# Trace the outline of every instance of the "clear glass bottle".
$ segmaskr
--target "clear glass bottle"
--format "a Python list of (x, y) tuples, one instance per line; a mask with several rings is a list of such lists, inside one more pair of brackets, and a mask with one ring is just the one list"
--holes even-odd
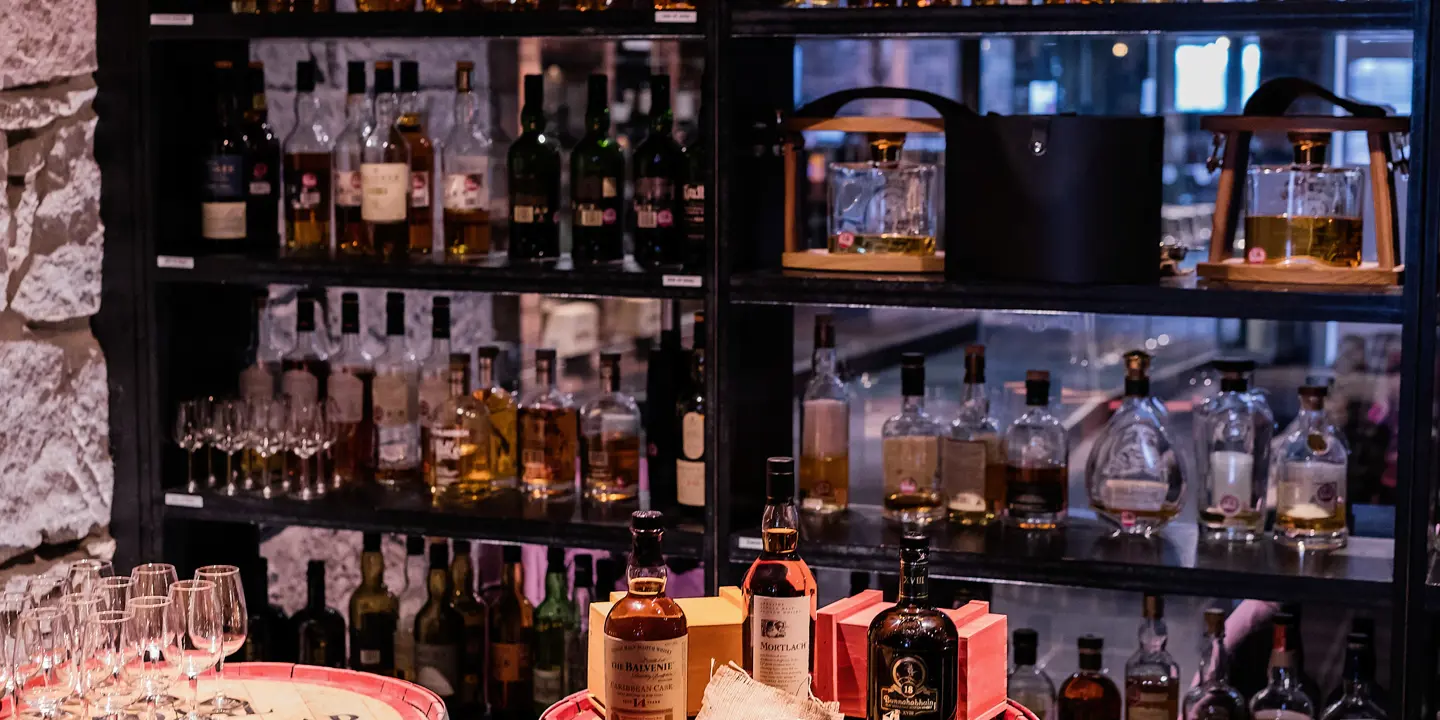
[(372, 386), (372, 415), (376, 428), (376, 446), (375, 479), (381, 487), (393, 490), (407, 490), (418, 486), (421, 479), (421, 459), (419, 433), (418, 364), (406, 341), (404, 293), (388, 292), (386, 309), (386, 342), (383, 353), (377, 358)]
[(1325, 163), (1330, 133), (1292, 133), (1288, 136), (1294, 147), (1294, 163), (1282, 166), (1253, 166), (1248, 171), (1247, 201), (1245, 223), (1245, 262), (1296, 267), (1357, 267), (1362, 260), (1364, 213), (1364, 174), (1356, 167), (1331, 167)]
[(331, 360), (327, 386), (327, 393), (336, 439), (332, 451), (334, 471), (334, 489), (351, 484), (369, 482), (373, 472), (374, 427), (372, 409), (365, 401), (371, 397), (374, 375), (374, 358), (364, 349), (360, 334), (358, 293), (346, 292), (342, 294), (341, 331), (341, 348)]
[(941, 471), (944, 489), (948, 499), (950, 520), (963, 525), (986, 525), (996, 518), (1003, 504), (1004, 463), (998, 422), (991, 416), (985, 385), (985, 346), (971, 345), (965, 349), (965, 372), (960, 409), (941, 443)]
[(1006, 430), (1003, 440), (1006, 466), (1005, 489), (1005, 515), (1007, 522), (1023, 529), (1054, 529), (1065, 523), (1068, 507), (1068, 442), (1065, 428), (1049, 410), (1050, 379), (1048, 371), (1029, 370), (1026, 376), (1026, 411), (1014, 420)]
[(1044, 669), (1037, 665), (1038, 651), (1038, 634), (1034, 629), (1020, 628), (1013, 632), (1014, 667), (1007, 678), (1007, 696), (1012, 700), (1019, 703), (1029, 710), (1040, 720), (1055, 720), (1056, 687)]
[(518, 409), (515, 397), (497, 382), (495, 368), (500, 349), (492, 344), (477, 349), (477, 388), (473, 395), (484, 404), (489, 414), (491, 430), (491, 454), (494, 478), (493, 485), (496, 490), (514, 488), (517, 482), (518, 424)]
[(905, 353), (901, 359), (902, 405), (900, 413), (886, 420), (882, 428), (882, 444), (884, 483), (884, 517), (904, 523), (926, 524), (943, 516), (946, 505), (939, 483), (939, 440), (944, 431), (940, 423), (924, 410), (925, 373), (924, 356), (918, 353)]
[(1180, 692), (1179, 666), (1166, 649), (1168, 633), (1164, 619), (1164, 605), (1162, 596), (1146, 594), (1143, 601), (1143, 621), (1138, 631), (1138, 648), (1126, 663), (1125, 675), (1126, 693), (1126, 720), (1171, 720), (1178, 715)]
[(328, 378), (329, 364), (329, 353), (328, 343), (322, 334), (318, 332), (315, 317), (315, 297), (306, 290), (297, 294), (296, 317), (296, 343), (282, 360), (281, 392), (293, 403), (316, 404), (321, 396), (320, 389)]
[(375, 118), (365, 137), (361, 154), (361, 216), (368, 234), (368, 247), (388, 260), (403, 261), (408, 258), (411, 181), (411, 158), (410, 147), (397, 124), (400, 111), (399, 100), (394, 91), (393, 63), (389, 61), (375, 62)]
[(1346, 502), (1346, 487), (1348, 452), (1326, 415), (1324, 405), (1327, 389), (1319, 386), (1306, 386), (1299, 389), (1301, 408), (1291, 431), (1282, 438), (1271, 464), (1271, 476), (1277, 487), (1276, 512), (1274, 535), (1275, 541), (1299, 550), (1325, 550), (1343, 548), (1347, 543)]
[(469, 393), (469, 357), (467, 353), (450, 354), (449, 371), (450, 388), (447, 396), (432, 415), (428, 436), (430, 447), (426, 469), (426, 480), (432, 494), (432, 502), (437, 506), (462, 506), (480, 501), (491, 491), (490, 432), (489, 414), (484, 405)]
[(268, 310), (268, 290), (259, 290), (254, 294), (250, 342), (246, 351), (247, 366), (239, 375), (239, 386), (241, 398), (247, 401), (269, 400), (274, 397), (278, 381), (281, 374), (283, 353), (271, 343), (270, 322)]
[(317, 70), (316, 62), (312, 59), (297, 62), (296, 124), (283, 146), (284, 159), (283, 178), (286, 227), (285, 250), (287, 257), (327, 257), (330, 253), (330, 224), (332, 193), (332, 141), (323, 121), (321, 101), (315, 93)]
[(640, 455), (645, 443), (640, 411), (634, 399), (620, 390), (620, 353), (603, 353), (600, 357), (599, 377), (600, 393), (579, 411), (583, 446), (583, 477), (585, 496), (593, 501), (605, 503), (633, 500), (639, 495)]
[(1221, 372), (1220, 392), (1206, 403), (1204, 411), (1196, 416), (1196, 451), (1201, 481), (1199, 485), (1199, 520), (1202, 537), (1208, 540), (1239, 542), (1253, 542), (1263, 532), (1268, 488), (1269, 456), (1273, 423), (1257, 404), (1248, 384), (1247, 376), (1253, 369), (1253, 361), (1217, 361), (1214, 366)]
[(822, 314), (815, 317), (812, 372), (804, 393), (801, 406), (801, 447), (799, 489), (801, 512), (827, 515), (845, 510), (848, 504), (849, 468), (849, 430), (850, 418), (849, 389), (839, 374), (832, 315)]
[(370, 133), (372, 125), (371, 105), (368, 97), (364, 62), (350, 61), (348, 65), (345, 127), (336, 138), (332, 155), (335, 223), (335, 251), (340, 257), (372, 256), (375, 251), (364, 224), (361, 211), (363, 192), (361, 169), (364, 140)]
[(1273, 617), (1273, 640), (1269, 671), (1269, 684), (1251, 699), (1250, 709), (1253, 720), (1301, 720), (1315, 717), (1314, 702), (1303, 690), (1300, 674), (1297, 670), (1291, 633), (1293, 628), (1293, 616), (1282, 612)]
[(572, 494), (575, 488), (578, 416), (572, 396), (556, 387), (557, 358), (555, 349), (538, 349), (535, 353), (535, 386), (521, 402), (519, 414), (522, 473), (521, 480), (525, 490), (532, 495), (547, 497), (562, 497)]
[[(449, 396), (451, 388), (450, 365), (451, 348), (450, 335), (451, 324), (449, 297), (437, 296), (432, 299), (432, 324), (429, 347), (420, 366), (418, 385), (420, 436), (423, 471), (428, 481), (430, 477), (431, 453), (432, 447), (430, 435), (436, 412)], [(470, 392), (468, 387), (461, 390), (466, 393)]]
[(868, 137), (872, 156), (870, 162), (830, 163), (828, 175), (828, 225), (829, 251), (833, 253), (896, 254), (927, 256), (935, 254), (938, 222), (936, 194), (939, 185), (936, 165), (901, 161), (905, 137), (903, 133), (871, 133)]
[(1141, 351), (1126, 352), (1125, 396), (1117, 410), (1104, 427), (1088, 458), (1086, 475), (1091, 507), (1102, 517), (1115, 525), (1124, 533), (1148, 534), (1168, 523), (1183, 508), (1185, 483), (1177, 448), (1163, 417), (1157, 413), (1150, 394), (1148, 372), (1151, 356)]
[(1368, 635), (1353, 632), (1348, 635), (1343, 678), (1343, 694), (1341, 698), (1327, 707), (1320, 716), (1321, 720), (1387, 720), (1387, 714), (1372, 696), (1373, 690), (1373, 652)]
[(417, 676), (415, 665), (415, 617), (428, 598), (427, 583), (428, 562), (425, 553), (425, 539), (418, 535), (407, 536), (404, 572), (405, 583), (398, 596), (399, 618), (397, 624), (394, 643), (396, 678), (413, 682)]
[(1225, 645), (1225, 611), (1218, 608), (1209, 608), (1204, 613), (1205, 635), (1200, 648), (1200, 682), (1184, 696), (1182, 717), (1186, 720), (1247, 720), (1249, 713), (1245, 699), (1228, 681), (1228, 657)]
[(444, 253), (446, 262), (482, 262), (488, 259), (491, 250), (490, 197), (492, 182), (489, 175), (492, 142), (483, 129), (479, 98), (472, 92), (473, 62), (461, 61), (456, 64), (456, 91), (454, 124), (445, 141), (442, 156), (442, 168), (444, 173), (443, 218)]

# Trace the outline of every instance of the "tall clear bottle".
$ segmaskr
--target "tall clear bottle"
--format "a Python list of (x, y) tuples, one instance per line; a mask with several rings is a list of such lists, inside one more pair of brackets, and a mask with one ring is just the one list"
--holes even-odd
[(484, 130), (479, 99), (472, 91), (473, 62), (462, 61), (457, 63), (455, 77), (456, 89), (454, 125), (445, 141), (442, 155), (443, 185), (443, 231), (445, 261), (450, 262), (483, 262), (488, 259), (491, 249), (490, 206), (492, 181), (489, 174), (492, 142)]
[(801, 512), (827, 515), (845, 510), (848, 505), (850, 417), (849, 390), (839, 374), (832, 315), (822, 314), (815, 317), (812, 373), (805, 389), (801, 405), (801, 448), (799, 490)]
[(1265, 522), (1269, 469), (1269, 454), (1274, 422), (1259, 405), (1250, 390), (1247, 377), (1255, 365), (1248, 361), (1219, 361), (1214, 364), (1221, 374), (1220, 392), (1206, 403), (1205, 411), (1196, 417), (1196, 455), (1201, 472), (1199, 518), (1202, 535), (1208, 541), (1251, 542), (1259, 538)]
[(400, 111), (395, 123), (408, 148), (410, 163), (408, 183), (409, 206), (408, 223), (408, 256), (414, 260), (429, 260), (433, 253), (434, 227), (434, 207), (432, 201), (435, 172), (435, 147), (425, 128), (425, 113), (419, 90), (419, 73), (418, 62), (402, 60), (400, 71)]
[(1347, 543), (1346, 490), (1348, 450), (1325, 414), (1326, 387), (1306, 386), (1299, 389), (1301, 408), (1292, 429), (1281, 438), (1271, 464), (1271, 477), (1277, 486), (1276, 513), (1273, 534), (1277, 542), (1299, 550), (1329, 550), (1343, 548)]
[(496, 489), (515, 488), (517, 481), (517, 457), (519, 450), (517, 435), (518, 425), (518, 410), (516, 398), (497, 382), (495, 369), (500, 349), (492, 344), (477, 349), (477, 385), (473, 395), (484, 404), (488, 411), (491, 427), (491, 455), (494, 476), (493, 485)]
[(451, 342), (450, 298), (443, 296), (437, 296), (432, 299), (432, 323), (429, 348), (420, 366), (418, 389), (421, 452), (423, 473), (430, 479), (430, 468), (433, 461), (430, 435), (437, 411), (449, 396), (451, 387), (450, 368)]
[(521, 453), (523, 471), (521, 480), (525, 490), (532, 495), (547, 497), (567, 496), (574, 492), (576, 481), (576, 457), (578, 446), (578, 413), (571, 395), (556, 387), (557, 358), (555, 349), (540, 349), (535, 351), (535, 385), (521, 403), (519, 414)]
[(418, 365), (406, 342), (404, 293), (391, 291), (387, 294), (386, 317), (386, 344), (382, 354), (375, 363), (375, 375), (372, 387), (373, 416), (376, 427), (376, 450), (375, 475), (377, 484), (386, 489), (405, 490), (418, 487), (421, 476), (421, 464), (419, 434)]
[(1369, 646), (1369, 637), (1359, 633), (1350, 633), (1347, 640), (1343, 680), (1343, 694), (1341, 698), (1327, 707), (1321, 715), (1321, 720), (1387, 720), (1387, 714), (1373, 696), (1373, 650)]
[(409, 147), (397, 124), (400, 111), (398, 99), (395, 94), (393, 64), (388, 61), (375, 62), (375, 120), (364, 140), (362, 151), (361, 175), (362, 187), (361, 213), (367, 232), (370, 247), (387, 260), (404, 261), (408, 256), (409, 233), (410, 173), (411, 157)]
[(913, 524), (926, 524), (944, 515), (946, 506), (939, 484), (939, 442), (944, 430), (941, 424), (924, 410), (925, 379), (924, 356), (918, 353), (905, 353), (902, 358), (901, 376), (902, 386), (902, 405), (899, 413), (886, 420), (882, 428), (882, 443), (884, 490), (883, 512), (886, 519)]
[(344, 128), (336, 139), (332, 155), (335, 214), (335, 252), (342, 257), (361, 257), (373, 255), (375, 251), (362, 217), (363, 182), (362, 177), (363, 150), (365, 139), (370, 133), (372, 125), (371, 105), (368, 97), (364, 62), (350, 61), (347, 67), (346, 119)]
[(289, 257), (327, 257), (330, 252), (330, 223), (332, 192), (332, 141), (323, 121), (321, 102), (315, 92), (317, 69), (314, 59), (297, 62), (296, 124), (283, 146), (284, 160), (283, 179), (286, 228), (285, 249)]
[(744, 667), (755, 680), (787, 693), (801, 695), (809, 689), (817, 611), (818, 585), (808, 565), (798, 553), (799, 519), (794, 502), (795, 489), (794, 460), (789, 457), (772, 457), (767, 460), (766, 503), (762, 518), (762, 553), (752, 564), (741, 586), (746, 612), (742, 634)]
[(1294, 655), (1295, 647), (1291, 634), (1294, 630), (1294, 617), (1286, 613), (1279, 613), (1273, 617), (1273, 640), (1269, 671), (1269, 684), (1252, 698), (1249, 706), (1253, 720), (1302, 720), (1315, 717), (1314, 702), (1303, 689), (1301, 678)]
[(372, 394), (374, 375), (374, 358), (364, 349), (360, 334), (358, 293), (346, 292), (342, 294), (341, 321), (341, 348), (331, 360), (327, 386), (327, 395), (336, 437), (332, 452), (336, 488), (351, 484), (369, 482), (373, 473), (374, 423), (373, 419)]
[(1086, 476), (1091, 506), (1102, 517), (1125, 533), (1148, 534), (1165, 525), (1179, 513), (1183, 505), (1185, 485), (1180, 458), (1173, 438), (1151, 395), (1148, 374), (1151, 356), (1141, 351), (1125, 353), (1125, 397), (1102, 431), (1087, 461)]
[(1012, 700), (1019, 703), (1029, 710), (1040, 720), (1054, 720), (1056, 693), (1055, 685), (1044, 669), (1037, 665), (1038, 651), (1038, 633), (1033, 629), (1021, 628), (1014, 631), (1012, 643), (1014, 658), (1014, 668), (1009, 674), (1007, 681), (1007, 696)]
[(1225, 644), (1225, 611), (1218, 608), (1209, 608), (1204, 613), (1205, 634), (1200, 647), (1200, 682), (1184, 696), (1182, 717), (1186, 720), (1247, 720), (1249, 712), (1244, 696), (1229, 683), (1228, 672), (1228, 656)]
[(1164, 605), (1162, 596), (1146, 594), (1143, 601), (1143, 621), (1138, 631), (1138, 648), (1126, 663), (1125, 674), (1126, 698), (1126, 720), (1171, 720), (1178, 715), (1180, 691), (1179, 667), (1167, 650), (1168, 633), (1164, 618)]
[(1026, 376), (1026, 412), (1015, 419), (1007, 429), (1003, 441), (1006, 463), (1006, 499), (1005, 516), (1009, 523), (1023, 529), (1044, 530), (1057, 528), (1065, 522), (1068, 509), (1068, 442), (1065, 428), (1049, 410), (1050, 378), (1047, 371), (1030, 370)]
[(398, 597), (399, 611), (394, 643), (396, 678), (413, 682), (417, 675), (415, 667), (415, 617), (427, 599), (427, 563), (424, 537), (410, 534), (407, 538), (404, 571), (405, 583)]
[(996, 518), (1002, 507), (1005, 468), (998, 423), (991, 415), (985, 384), (985, 346), (972, 344), (965, 349), (965, 371), (960, 410), (941, 443), (941, 460), (942, 484), (948, 499), (950, 520), (963, 525), (985, 525)]
[(639, 407), (631, 396), (620, 390), (620, 353), (602, 353), (600, 359), (600, 394), (584, 405), (580, 412), (581, 431), (584, 448), (582, 459), (584, 492), (587, 498), (603, 503), (633, 500), (639, 495), (640, 455), (644, 446), (644, 435)]

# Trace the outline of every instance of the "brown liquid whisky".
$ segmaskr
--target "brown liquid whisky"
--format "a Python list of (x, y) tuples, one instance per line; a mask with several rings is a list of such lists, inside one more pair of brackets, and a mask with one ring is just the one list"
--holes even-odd
[(602, 660), (605, 664), (606, 685), (601, 691), (608, 720), (682, 720), (688, 713), (687, 679), (688, 629), (685, 614), (677, 602), (665, 594), (668, 572), (661, 550), (664, 517), (657, 511), (637, 511), (631, 515), (632, 551), (627, 573), (628, 589), (626, 596), (614, 604), (605, 618)]
[[(1263, 257), (1263, 263), (1277, 263), (1293, 259), (1303, 261), (1310, 259), (1322, 264), (1339, 267), (1356, 267), (1360, 264), (1363, 241), (1363, 220), (1357, 217), (1271, 216), (1246, 216), (1245, 221), (1245, 234), (1248, 260), (1255, 262), (1254, 257)], [(1263, 256), (1252, 254), (1256, 249), (1263, 251)]]

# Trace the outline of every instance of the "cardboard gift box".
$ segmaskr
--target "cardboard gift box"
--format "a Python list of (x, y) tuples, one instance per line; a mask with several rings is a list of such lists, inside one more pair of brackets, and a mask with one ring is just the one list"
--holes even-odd
[[(712, 668), (731, 662), (743, 664), (742, 628), (744, 617), (744, 603), (739, 587), (728, 586), (720, 588), (719, 597), (679, 598), (678, 602), (685, 614), (688, 628), (687, 680), (687, 714), (692, 717), (698, 714)], [(603, 708), (605, 701), (604, 622), (614, 602), (624, 597), (626, 592), (617, 591), (611, 593), (610, 602), (594, 603), (590, 606), (590, 629), (588, 647), (588, 692), (598, 706)]]
[[(838, 601), (819, 610), (817, 619), (814, 668), (812, 687), (819, 700), (839, 702), (841, 711), (847, 716), (865, 717), (867, 713), (868, 665), (868, 630), (873, 619), (894, 604), (885, 602), (879, 590), (866, 590), (858, 595)], [(1008, 666), (1007, 617), (989, 612), (988, 602), (972, 601), (964, 607), (944, 610), (959, 630), (959, 719), (964, 720), (986, 720), (1003, 714), (1006, 702), (1006, 670)]]

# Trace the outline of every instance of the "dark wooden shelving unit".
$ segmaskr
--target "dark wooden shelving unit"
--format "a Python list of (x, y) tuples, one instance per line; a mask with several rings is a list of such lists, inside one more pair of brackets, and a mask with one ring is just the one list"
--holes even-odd
[(156, 40), (242, 40), (268, 38), (312, 38), (317, 37), (372, 38), (480, 37), (508, 38), (527, 37), (566, 37), (608, 39), (629, 38), (704, 38), (704, 33), (699, 14), (669, 16), (682, 21), (662, 21), (668, 17), (651, 11), (617, 10), (597, 13), (567, 12), (349, 13), (259, 15), (235, 15), (220, 13), (153, 13), (148, 16), (149, 37)]

